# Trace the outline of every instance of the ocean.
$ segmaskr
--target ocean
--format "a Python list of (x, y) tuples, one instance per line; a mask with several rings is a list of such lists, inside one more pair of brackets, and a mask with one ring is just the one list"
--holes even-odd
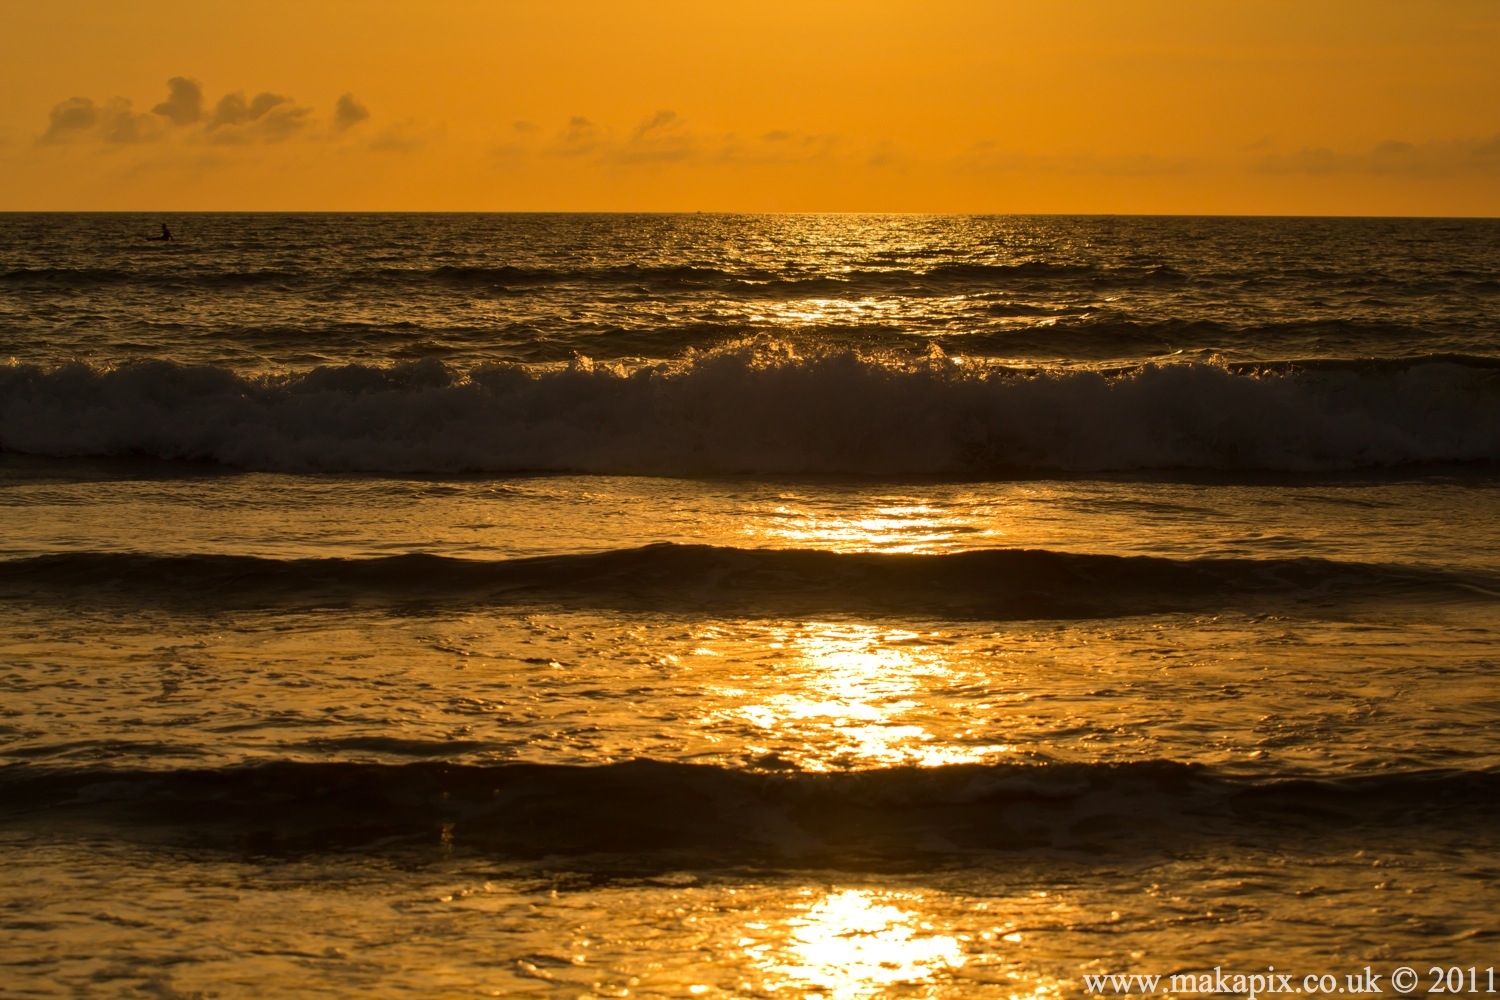
[(1494, 992), (1500, 878), (1500, 220), (644, 215), (5, 214), (0, 223), (0, 545), (0, 996), (392, 996), (932, 998)]

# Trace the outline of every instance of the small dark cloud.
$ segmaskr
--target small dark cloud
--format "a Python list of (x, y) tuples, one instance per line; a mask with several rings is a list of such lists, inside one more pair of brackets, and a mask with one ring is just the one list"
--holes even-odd
[(257, 142), (277, 142), (288, 138), (300, 131), (307, 123), (312, 113), (310, 108), (299, 106), (288, 96), (264, 91), (247, 101), (242, 93), (237, 92), (221, 97), (207, 126), (213, 142), (227, 144)]
[(675, 112), (670, 110), (659, 110), (654, 115), (640, 123), (634, 131), (634, 138), (638, 140), (649, 138), (653, 133), (659, 133), (682, 123)]
[(52, 142), (62, 141), (90, 130), (99, 122), (100, 110), (92, 99), (84, 97), (74, 97), (59, 103), (52, 108), (49, 115), (49, 125), (42, 137), (43, 141)]
[(636, 126), (627, 142), (610, 151), (609, 158), (619, 164), (637, 164), (659, 162), (680, 162), (694, 157), (702, 153), (703, 139), (691, 133), (685, 120), (671, 110), (659, 110)]
[[(46, 130), (37, 138), (40, 143), (56, 143), (77, 140), (111, 144), (127, 144), (159, 140), (175, 134), (187, 141), (227, 145), (280, 142), (304, 133), (315, 118), (311, 108), (299, 105), (288, 95), (265, 91), (248, 98), (242, 90), (225, 94), (206, 112), (202, 85), (195, 79), (178, 76), (168, 81), (168, 99), (155, 105), (149, 114), (134, 110), (131, 100), (117, 96), (101, 103), (86, 97), (73, 97), (52, 107)], [(335, 132), (343, 132), (370, 117), (369, 111), (349, 93), (337, 100), (331, 125)]]
[(535, 123), (527, 120), (518, 120), (511, 123), (514, 131), (525, 134), (533, 134), (540, 131), (541, 127)]
[(160, 126), (151, 116), (133, 111), (132, 102), (127, 99), (116, 97), (106, 102), (100, 116), (100, 135), (108, 143), (135, 143), (155, 139)]
[(267, 114), (272, 109), (281, 105), (291, 103), (292, 99), (286, 96), (264, 92), (257, 95), (251, 102), (249, 110), (251, 120), (259, 119)]
[(571, 117), (567, 125), (557, 139), (554, 149), (559, 154), (569, 156), (579, 156), (594, 152), (605, 140), (605, 132), (586, 117), (576, 115)]
[(262, 116), (236, 128), (222, 130), (215, 135), (215, 141), (232, 142), (278, 142), (293, 137), (306, 126), (311, 115), (311, 109), (284, 103), (275, 107)]
[(300, 131), (306, 124), (312, 112), (310, 108), (291, 106), (278, 106), (255, 123), (257, 137), (267, 141), (279, 141), (290, 137)]
[(248, 105), (242, 93), (225, 94), (217, 104), (214, 111), (207, 124), (208, 129), (213, 129), (226, 125), (233, 125), (248, 120), (249, 116)]
[(334, 126), (337, 131), (345, 131), (370, 118), (370, 113), (366, 106), (355, 99), (352, 93), (344, 93), (336, 102), (334, 114)]
[(179, 126), (193, 124), (202, 119), (203, 103), (201, 84), (195, 79), (178, 76), (168, 80), (169, 97), (152, 108), (152, 113), (162, 116)]
[(39, 139), (45, 143), (62, 142), (70, 139), (88, 137), (110, 143), (124, 144), (148, 141), (157, 137), (160, 127), (152, 116), (135, 112), (130, 100), (119, 97), (111, 98), (101, 106), (89, 98), (75, 97), (59, 103), (50, 111), (48, 128)]
[(291, 103), (291, 98), (281, 95), (265, 92), (258, 94), (251, 100), (247, 102), (242, 91), (224, 95), (217, 104), (213, 115), (208, 122), (207, 126), (210, 130), (225, 126), (241, 125), (261, 119), (275, 108)]

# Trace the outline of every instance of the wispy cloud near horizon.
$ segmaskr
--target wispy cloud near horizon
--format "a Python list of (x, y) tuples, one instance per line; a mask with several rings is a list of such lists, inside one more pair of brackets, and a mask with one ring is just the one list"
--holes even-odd
[(559, 158), (611, 169), (647, 169), (677, 166), (748, 165), (771, 165), (781, 163), (805, 163), (820, 159), (874, 157), (890, 146), (889, 142), (873, 142), (858, 150), (835, 134), (809, 134), (789, 129), (772, 129), (746, 137), (733, 132), (702, 130), (672, 109), (659, 109), (620, 129), (577, 113), (553, 130), (530, 119), (513, 120), (494, 149), (499, 161), (510, 166), (527, 159)]
[(1254, 169), (1261, 173), (1275, 175), (1325, 175), (1358, 174), (1420, 178), (1437, 178), (1476, 173), (1500, 175), (1500, 132), (1487, 138), (1470, 138), (1454, 140), (1435, 140), (1419, 143), (1391, 139), (1363, 151), (1338, 151), (1322, 147), (1304, 147), (1293, 152), (1266, 154), (1255, 161)]

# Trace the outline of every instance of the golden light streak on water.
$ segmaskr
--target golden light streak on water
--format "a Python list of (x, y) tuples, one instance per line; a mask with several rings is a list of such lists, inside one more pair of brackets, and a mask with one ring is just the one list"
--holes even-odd
[[(895, 307), (904, 300), (864, 296), (857, 298), (810, 298), (766, 303), (762, 308), (746, 310), (753, 322), (778, 325), (790, 328), (816, 324), (850, 324), (891, 322), (900, 316)], [(927, 304), (926, 311), (936, 314), (956, 310), (968, 304), (963, 297), (950, 297), (944, 300)]]
[[(957, 673), (938, 637), (901, 629), (880, 628), (862, 623), (813, 623), (794, 629), (779, 630), (773, 644), (790, 651), (790, 661), (776, 669), (785, 676), (781, 689), (732, 710), (766, 734), (768, 742), (802, 748), (792, 761), (807, 770), (900, 765), (935, 766), (986, 761), (1016, 749), (1004, 744), (967, 745), (938, 739), (923, 723), (922, 713), (932, 709), (931, 692), (954, 684)], [(713, 693), (739, 702), (749, 693), (722, 689)]]
[(745, 529), (758, 545), (800, 548), (817, 548), (845, 552), (933, 553), (1000, 544), (1007, 533), (996, 523), (998, 510), (989, 504), (965, 505), (957, 517), (948, 507), (925, 497), (887, 498), (861, 511), (827, 512), (794, 501), (779, 503), (766, 519), (753, 523)]
[(859, 1000), (895, 985), (916, 985), (932, 981), (936, 973), (962, 966), (967, 959), (958, 938), (936, 931), (917, 909), (909, 909), (897, 904), (910, 901), (906, 894), (879, 894), (865, 890), (848, 889), (826, 893), (799, 915), (785, 921), (788, 935), (784, 951), (766, 969), (768, 980), (797, 985), (828, 1000)]

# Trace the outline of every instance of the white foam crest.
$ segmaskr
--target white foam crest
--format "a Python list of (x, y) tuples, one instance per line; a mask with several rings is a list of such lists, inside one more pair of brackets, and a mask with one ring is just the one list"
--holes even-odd
[(1340, 470), (1414, 463), (1492, 461), (1500, 457), (1500, 377), (1494, 370), (1445, 362), (1313, 372), (1243, 374), (1210, 364), (1151, 365), (1111, 374), (1068, 369), (1025, 374), (959, 365), (938, 357), (908, 364), (838, 352), (800, 358), (783, 347), (743, 344), (630, 373), (581, 361), (561, 371), (486, 365), (463, 374), (433, 360), (385, 368), (353, 365), (269, 378), (249, 378), (224, 369), (149, 362), (102, 370), (78, 363), (48, 370), (27, 364), (0, 368), (0, 449), (49, 456), (149, 455), (280, 471), (456, 472), (533, 470), (663, 474), (726, 473), (972, 474), (1010, 469), (1077, 471), (1164, 469)]

